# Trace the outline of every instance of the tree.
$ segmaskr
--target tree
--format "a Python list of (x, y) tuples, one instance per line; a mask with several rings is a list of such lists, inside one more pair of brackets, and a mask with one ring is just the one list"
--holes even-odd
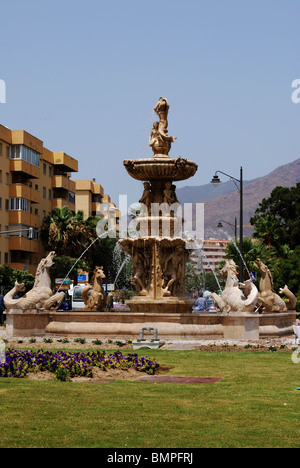
[(191, 296), (198, 293), (202, 290), (204, 286), (202, 274), (198, 275), (195, 269), (194, 261), (190, 260), (189, 260), (186, 265), (186, 278), (185, 276), (186, 292), (187, 296)]
[(78, 258), (97, 237), (96, 228), (99, 218), (90, 217), (84, 221), (84, 211), (79, 211), (76, 213), (67, 207), (60, 208), (55, 208), (52, 215), (46, 218), (41, 229), (41, 239), (46, 250), (50, 251), (51, 250), (55, 251), (58, 256), (68, 256), (74, 258)]
[(272, 214), (266, 214), (268, 215), (258, 217), (255, 226), (256, 231), (253, 236), (255, 238), (261, 239), (265, 245), (277, 247), (275, 248), (280, 248), (280, 242), (284, 237), (284, 229), (282, 225), (281, 226), (281, 221)]
[(72, 280), (77, 284), (78, 270), (89, 271), (89, 267), (83, 259), (76, 264), (77, 259), (66, 256), (59, 256), (61, 257), (56, 257), (53, 265), (50, 270), (50, 275), (53, 285), (56, 278), (66, 278), (67, 275)]
[[(253, 240), (249, 238), (243, 238), (243, 259), (246, 266), (250, 273), (257, 270), (256, 259), (259, 258), (266, 264), (267, 264), (270, 270), (276, 271), (278, 264), (278, 258), (276, 250), (274, 247), (263, 244), (260, 240)], [(238, 266), (240, 263), (240, 254), (236, 247), (235, 243), (229, 243), (226, 249), (226, 257), (229, 259), (233, 259)]]
[(250, 222), (256, 229), (254, 236), (261, 239), (266, 243), (272, 243), (277, 248), (286, 244), (292, 249), (296, 248), (299, 244), (300, 234), (300, 182), (294, 187), (289, 188), (285, 187), (277, 187), (272, 191), (271, 196), (267, 199), (263, 199), (255, 213), (255, 216), (251, 218)]
[(34, 277), (26, 271), (16, 270), (6, 265), (4, 266), (0, 266), (0, 285), (5, 287), (4, 294), (8, 293), (10, 290), (14, 288), (16, 280), (20, 284), (24, 283), (25, 287), (24, 293), (21, 293), (20, 296), (24, 294), (31, 289), (32, 289), (35, 281)]

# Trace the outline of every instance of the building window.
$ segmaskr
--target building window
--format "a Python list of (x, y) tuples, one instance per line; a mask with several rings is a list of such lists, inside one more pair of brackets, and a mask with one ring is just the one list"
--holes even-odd
[(26, 147), (22, 145), (12, 145), (11, 147), (10, 158), (13, 159), (20, 159), (25, 161), (37, 167), (40, 167), (40, 154), (37, 153), (29, 148)]
[(46, 187), (43, 187), (43, 198), (46, 199)]
[(13, 211), (20, 211), (29, 212), (29, 201), (25, 199), (21, 198), (11, 198), (10, 201), (10, 210)]
[(69, 192), (69, 201), (70, 203), (75, 204), (75, 194), (73, 192)]

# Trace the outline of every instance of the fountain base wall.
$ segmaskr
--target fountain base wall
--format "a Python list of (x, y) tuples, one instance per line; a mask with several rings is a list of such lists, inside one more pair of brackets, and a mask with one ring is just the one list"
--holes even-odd
[(90, 337), (101, 338), (101, 337), (125, 339), (138, 339), (141, 327), (157, 327), (159, 339), (190, 339), (194, 340), (207, 339), (255, 340), (267, 337), (275, 337), (293, 334), (293, 326), (296, 320), (296, 312), (256, 315), (246, 315), (238, 314), (229, 316), (213, 314), (165, 313), (99, 312), (75, 312), (27, 311), (13, 310), (6, 314), (6, 329), (8, 338), (13, 338), (37, 336)]

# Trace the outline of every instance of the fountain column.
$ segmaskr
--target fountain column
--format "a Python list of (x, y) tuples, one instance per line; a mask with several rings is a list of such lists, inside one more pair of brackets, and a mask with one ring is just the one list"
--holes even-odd
[(185, 278), (186, 264), (189, 257), (186, 241), (182, 236), (182, 227), (181, 208), (176, 193), (174, 182), (188, 179), (196, 173), (197, 165), (193, 162), (183, 158), (172, 159), (169, 155), (171, 144), (177, 139), (168, 135), (168, 126), (167, 117), (169, 109), (169, 104), (166, 98), (160, 98), (154, 109), (159, 117), (159, 122), (154, 122), (152, 131), (149, 140), (149, 145), (153, 151), (154, 155), (146, 159), (129, 159), (124, 161), (124, 165), (130, 176), (137, 180), (144, 182), (144, 190), (141, 200), (141, 212), (136, 221), (138, 228), (137, 237), (123, 239), (119, 241), (125, 252), (131, 255), (133, 261), (134, 281), (136, 289), (136, 295), (128, 304), (132, 312), (170, 312), (187, 313), (191, 311), (193, 301), (186, 300), (185, 293)]

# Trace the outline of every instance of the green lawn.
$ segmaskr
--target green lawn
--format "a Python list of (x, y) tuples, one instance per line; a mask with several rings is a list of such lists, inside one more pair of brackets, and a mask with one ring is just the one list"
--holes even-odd
[(72, 383), (6, 379), (0, 379), (0, 447), (50, 447), (155, 448), (236, 447), (299, 447), (300, 421), (299, 415), (300, 401), (300, 365), (293, 364), (289, 353), (245, 352), (159, 351), (138, 352), (156, 358), (161, 365), (174, 366), (169, 375), (223, 376), (223, 381), (206, 384), (191, 384), (147, 383), (124, 381), (105, 383)]

